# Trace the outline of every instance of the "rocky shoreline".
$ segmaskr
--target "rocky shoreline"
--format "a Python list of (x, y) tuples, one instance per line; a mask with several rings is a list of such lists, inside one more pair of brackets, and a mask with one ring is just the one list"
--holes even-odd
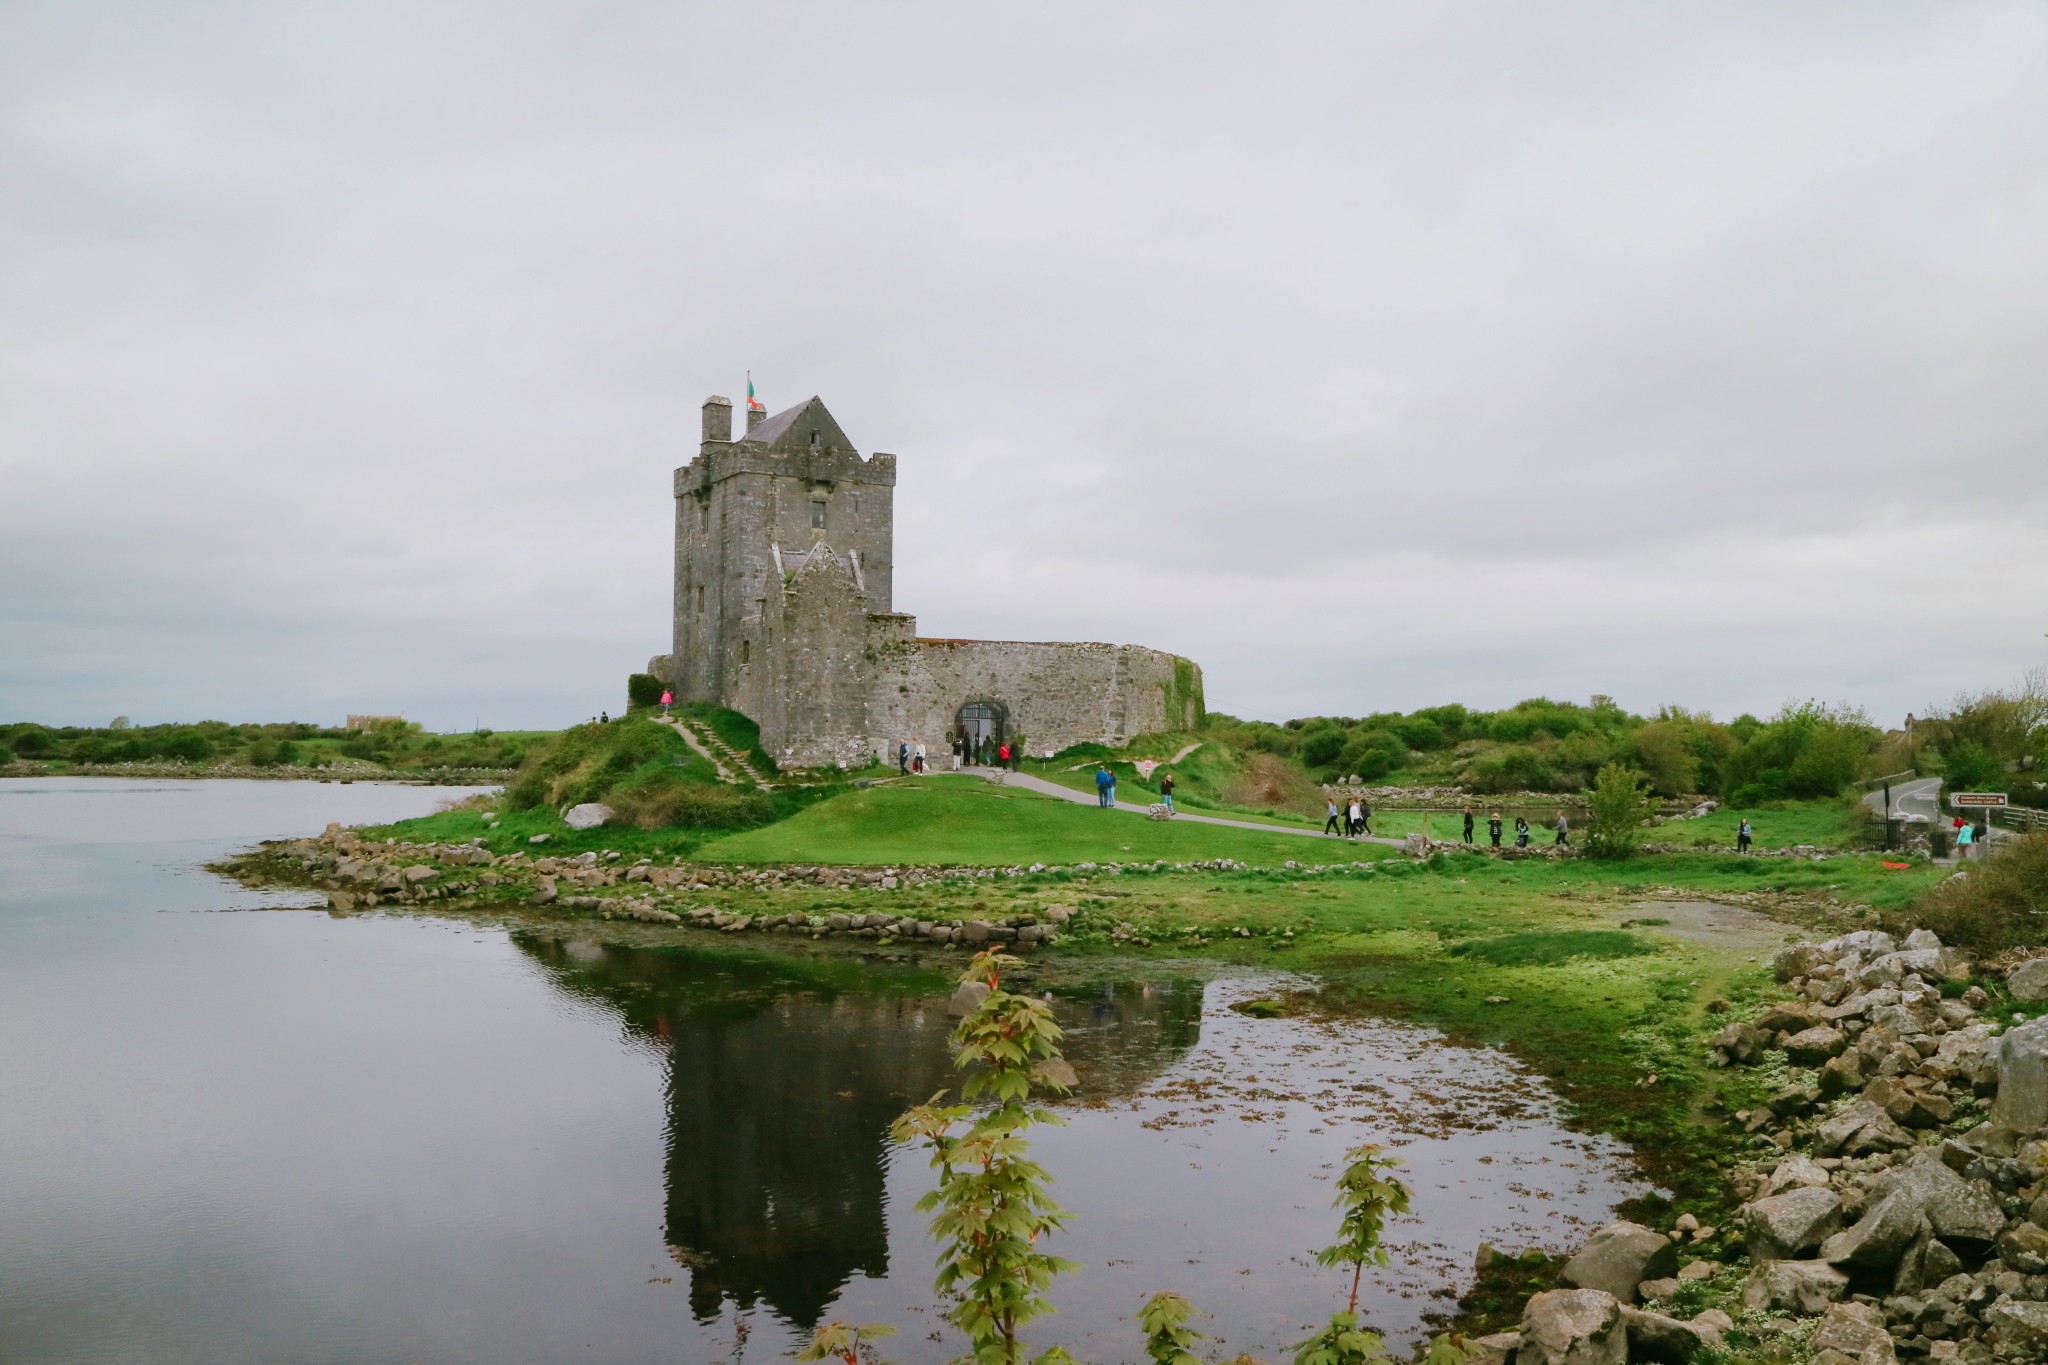
[[(1992, 1016), (1990, 994), (1969, 982), (1976, 964), (1922, 929), (1900, 943), (1879, 931), (1861, 931), (1780, 951), (1772, 971), (1792, 995), (1722, 1029), (1709, 1040), (1717, 1066), (1766, 1068), (1774, 1082), (1764, 1105), (1734, 1114), (1760, 1148), (1756, 1162), (1731, 1177), (1740, 1206), (1730, 1234), (1708, 1249), (1717, 1232), (1685, 1216), (1664, 1232), (1626, 1221), (1603, 1227), (1562, 1269), (1566, 1286), (1528, 1299), (1519, 1331), (1480, 1338), (1474, 1365), (1626, 1365), (1633, 1361), (1768, 1360), (1827, 1365), (1886, 1365), (1923, 1360), (1971, 1365), (2048, 1360), (2048, 1017), (2017, 1023)], [(2006, 986), (2018, 1002), (2048, 999), (2048, 957), (2013, 967)]]

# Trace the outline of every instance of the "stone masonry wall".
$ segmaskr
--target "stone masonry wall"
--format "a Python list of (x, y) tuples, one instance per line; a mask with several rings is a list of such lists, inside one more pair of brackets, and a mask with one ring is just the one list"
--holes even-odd
[(894, 455), (862, 457), (817, 398), (766, 419), (750, 418), (747, 433), (733, 440), (731, 402), (713, 397), (704, 406), (704, 437), (698, 456), (674, 474), (676, 548), (672, 653), (649, 662), (684, 702), (713, 701), (745, 713), (760, 724), (763, 748), (783, 767), (860, 766), (879, 755), (892, 761), (899, 743), (923, 744), (934, 758), (947, 753), (961, 707), (983, 701), (1000, 709), (1008, 736), (1024, 735), (1035, 754), (1090, 741), (1119, 746), (1139, 733), (1193, 729), (1201, 715), (1201, 674), (1190, 662), (1160, 651), (1111, 644), (919, 639), (914, 618), (892, 610)]

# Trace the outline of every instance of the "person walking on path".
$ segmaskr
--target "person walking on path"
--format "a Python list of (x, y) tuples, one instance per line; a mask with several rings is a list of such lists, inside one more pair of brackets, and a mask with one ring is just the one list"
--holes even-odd
[(1555, 841), (1555, 846), (1563, 847), (1568, 845), (1568, 839), (1567, 835), (1568, 827), (1567, 817), (1565, 811), (1560, 809), (1557, 814), (1554, 826), (1556, 832)]
[(1111, 791), (1113, 776), (1105, 766), (1099, 765), (1094, 781), (1098, 791), (1098, 807), (1107, 809), (1111, 803)]
[(1468, 804), (1463, 809), (1463, 820), (1462, 843), (1469, 845), (1474, 843), (1475, 815), (1472, 807)]
[(1503, 821), (1500, 813), (1496, 811), (1490, 814), (1488, 825), (1491, 847), (1496, 848), (1501, 847), (1503, 832)]
[(955, 772), (960, 771), (962, 765), (963, 739), (956, 733), (951, 742), (951, 770)]
[(1362, 835), (1371, 835), (1370, 820), (1372, 814), (1369, 804), (1361, 797), (1358, 807), (1360, 831)]
[(1323, 833), (1341, 836), (1344, 832), (1340, 826), (1340, 813), (1338, 804), (1333, 796), (1326, 798), (1327, 818)]
[(1007, 740), (998, 748), (998, 767), (1008, 769), (1011, 765), (1012, 748)]
[(1009, 766), (1012, 771), (1021, 771), (1021, 764), (1025, 751), (1026, 738), (1020, 733), (1009, 741)]
[(1751, 846), (1753, 834), (1751, 822), (1746, 816), (1739, 821), (1737, 833), (1738, 854), (1746, 854)]
[(899, 745), (898, 759), (900, 772), (907, 776), (909, 769), (910, 747), (908, 741), (901, 741)]
[(1162, 776), (1160, 780), (1160, 789), (1162, 796), (1162, 802), (1170, 815), (1175, 813), (1173, 800), (1174, 778), (1170, 773)]
[(1347, 812), (1347, 825), (1348, 837), (1357, 838), (1362, 829), (1362, 820), (1360, 814), (1360, 799), (1354, 796), (1349, 800)]
[(1975, 827), (1967, 822), (1962, 822), (1955, 832), (1957, 855), (1959, 860), (1973, 859), (1976, 834)]
[(1527, 848), (1530, 838), (1530, 826), (1525, 816), (1518, 815), (1514, 823), (1516, 835), (1515, 846), (1519, 848)]
[(662, 717), (665, 719), (669, 717), (673, 698), (672, 691), (665, 689), (661, 695), (660, 704)]
[(920, 741), (915, 747), (913, 758), (914, 771), (922, 775), (926, 770), (926, 749), (924, 744)]

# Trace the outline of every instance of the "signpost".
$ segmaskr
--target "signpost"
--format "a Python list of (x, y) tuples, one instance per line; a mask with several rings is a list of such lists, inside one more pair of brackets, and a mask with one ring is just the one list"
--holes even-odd
[(2008, 794), (1987, 792), (1952, 792), (1949, 797), (1952, 808), (1963, 809), (2002, 808), (2008, 806)]

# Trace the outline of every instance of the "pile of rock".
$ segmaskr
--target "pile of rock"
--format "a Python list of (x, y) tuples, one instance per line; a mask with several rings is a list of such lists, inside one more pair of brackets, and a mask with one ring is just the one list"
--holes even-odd
[[(1710, 1041), (1719, 1065), (1784, 1065), (1788, 1079), (1762, 1107), (1734, 1115), (1758, 1140), (1765, 1158), (1734, 1178), (1749, 1269), (1739, 1303), (1760, 1335), (1799, 1340), (1798, 1320), (1813, 1319), (1811, 1365), (1876, 1365), (1922, 1358), (1968, 1365), (2048, 1361), (2048, 1018), (2006, 1027), (1984, 1013), (1990, 998), (1977, 986), (1948, 999), (1940, 987), (1972, 976), (1970, 959), (1921, 930), (1900, 943), (1882, 932), (1863, 931), (1786, 948), (1774, 960), (1774, 973), (1794, 997), (1721, 1029)], [(1527, 1304), (1521, 1330), (1482, 1342), (1493, 1365), (1617, 1365), (1630, 1360), (1682, 1361), (1735, 1326), (1725, 1313), (1706, 1311), (1685, 1322), (1637, 1305), (1681, 1299), (1686, 1277), (1713, 1279), (1724, 1267), (1706, 1260), (1675, 1267), (1677, 1241), (1625, 1222), (1602, 1229), (1562, 1272), (1573, 1288), (1536, 1295)], [(2048, 967), (2024, 964), (2013, 973), (2016, 988), (2048, 990)], [(1680, 1232), (1702, 1243), (1713, 1231)]]

